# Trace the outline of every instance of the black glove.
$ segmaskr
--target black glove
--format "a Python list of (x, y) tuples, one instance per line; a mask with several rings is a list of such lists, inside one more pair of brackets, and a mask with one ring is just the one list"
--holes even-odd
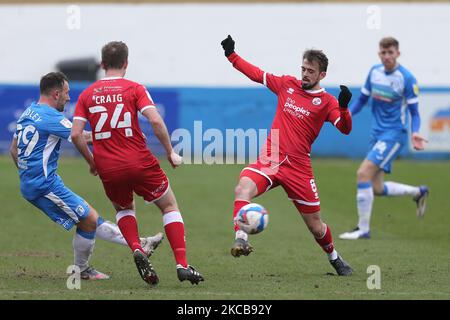
[(341, 89), (338, 99), (339, 105), (341, 109), (346, 109), (348, 108), (348, 104), (350, 101), (352, 97), (352, 94), (348, 88), (349, 87), (343, 86), (345, 85), (340, 85), (340, 91)]
[(227, 57), (234, 53), (235, 43), (235, 42), (229, 34), (228, 37), (221, 42), (221, 44), (225, 52), (225, 56)]

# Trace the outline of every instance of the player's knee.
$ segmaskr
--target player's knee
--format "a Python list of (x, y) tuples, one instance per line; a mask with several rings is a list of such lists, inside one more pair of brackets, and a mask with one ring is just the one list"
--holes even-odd
[(163, 215), (170, 212), (179, 212), (179, 208), (178, 207), (176, 204), (170, 204), (172, 205), (168, 205), (161, 209), (161, 212)]
[(357, 178), (358, 182), (370, 182), (371, 180), (371, 179), (370, 175), (366, 169), (362, 168), (361, 168), (357, 170)]
[(171, 190), (169, 190), (162, 198), (156, 201), (155, 202), (155, 203), (160, 210), (162, 214), (163, 214), (174, 211), (179, 211), (178, 205), (175, 196)]
[(95, 231), (97, 227), (98, 215), (96, 211), (96, 210), (91, 207), (90, 210), (89, 215), (83, 220), (78, 223), (78, 227), (82, 230), (86, 232), (91, 232)]
[(252, 190), (251, 186), (249, 186), (239, 183), (235, 188), (235, 198), (240, 199), (251, 199), (252, 197)]

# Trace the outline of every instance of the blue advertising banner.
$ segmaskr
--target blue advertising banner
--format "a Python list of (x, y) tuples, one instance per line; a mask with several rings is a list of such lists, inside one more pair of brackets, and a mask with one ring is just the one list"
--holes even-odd
[[(0, 85), (0, 152), (5, 153), (9, 148), (12, 137), (15, 130), (17, 120), (25, 109), (34, 101), (37, 101), (39, 97), (39, 87), (35, 85)], [(148, 88), (150, 93), (158, 108), (167, 126), (170, 133), (178, 127), (179, 94), (177, 91), (169, 89), (156, 89)], [(70, 92), (71, 102), (66, 105), (64, 112), (67, 118), (72, 119), (77, 99), (80, 94), (89, 84), (87, 83), (73, 83), (70, 87)], [(154, 135), (149, 123), (144, 117), (140, 116), (140, 125), (142, 130), (147, 137), (149, 146), (154, 152), (158, 154), (162, 152), (162, 147), (159, 143)], [(66, 154), (76, 153), (76, 150), (66, 141), (62, 146), (63, 150)]]
[[(167, 125), (174, 146), (183, 147), (178, 149), (184, 156), (193, 157), (207, 153), (213, 156), (219, 152), (227, 157), (235, 155), (244, 149), (244, 155), (247, 159), (252, 150), (259, 150), (264, 143), (275, 113), (277, 97), (265, 88), (218, 88), (161, 87), (148, 89)], [(426, 151), (417, 152), (405, 145), (399, 156), (417, 159), (450, 159), (450, 88), (423, 88), (420, 95), (419, 106), (422, 121), (421, 132), (429, 141)], [(371, 108), (367, 106), (353, 118), (353, 130), (349, 136), (344, 136), (329, 123), (325, 124), (312, 149), (312, 156), (329, 157), (363, 158), (367, 154), (372, 121)], [(0, 152), (7, 152), (15, 126), (16, 120), (30, 103), (38, 99), (39, 90), (37, 85), (0, 85)], [(149, 147), (156, 155), (164, 153), (162, 147), (154, 135), (151, 127), (147, 120), (141, 117), (140, 124), (144, 133), (148, 138)], [(87, 87), (88, 83), (71, 83), (71, 101), (66, 107), (65, 113), (68, 118), (72, 117), (78, 95)], [(66, 142), (63, 146), (63, 152), (76, 154), (75, 149)], [(326, 88), (328, 92), (336, 96), (340, 93), (338, 88)], [(355, 99), (359, 96), (359, 88), (353, 87), (352, 92)], [(243, 138), (244, 144), (234, 143)]]

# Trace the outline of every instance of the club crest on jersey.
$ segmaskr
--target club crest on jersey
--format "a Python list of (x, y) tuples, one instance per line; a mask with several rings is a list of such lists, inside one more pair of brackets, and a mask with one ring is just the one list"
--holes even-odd
[(83, 215), (85, 213), (85, 209), (80, 205), (78, 205), (75, 211), (80, 215)]
[(312, 100), (312, 104), (318, 106), (316, 105), (320, 105), (322, 101), (321, 100), (321, 99), (317, 97)]
[(294, 93), (294, 89), (292, 88), (288, 88), (287, 93), (292, 94)]

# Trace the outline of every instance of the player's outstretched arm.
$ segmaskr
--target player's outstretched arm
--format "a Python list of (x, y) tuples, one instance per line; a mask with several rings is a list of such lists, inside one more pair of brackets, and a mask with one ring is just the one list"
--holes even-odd
[(350, 133), (352, 129), (352, 120), (350, 112), (348, 110), (348, 105), (352, 97), (352, 94), (348, 88), (347, 86), (341, 85), (340, 88), (340, 93), (338, 99), (340, 115), (339, 119), (336, 124), (336, 126), (342, 133), (346, 134), (346, 135)]
[(151, 125), (156, 136), (160, 142), (163, 146), (166, 152), (168, 160), (171, 164), (173, 169), (182, 164), (182, 157), (173, 151), (169, 134), (166, 126), (156, 107), (154, 108), (149, 108), (145, 110), (142, 114), (147, 118)]
[(366, 95), (363, 93), (361, 93), (359, 97), (355, 102), (350, 105), (349, 110), (353, 116), (358, 113), (359, 113), (368, 101), (370, 96)]
[(15, 137), (13, 137), (9, 150), (10, 152), (10, 154), (16, 166), (17, 168), (18, 166), (18, 157), (17, 142), (17, 138)]
[(93, 156), (88, 147), (85, 137), (84, 133), (85, 121), (80, 120), (78, 119), (74, 119), (73, 124), (71, 131), (71, 138), (72, 142), (84, 158), (89, 165), (91, 174), (97, 175), (96, 169)]

